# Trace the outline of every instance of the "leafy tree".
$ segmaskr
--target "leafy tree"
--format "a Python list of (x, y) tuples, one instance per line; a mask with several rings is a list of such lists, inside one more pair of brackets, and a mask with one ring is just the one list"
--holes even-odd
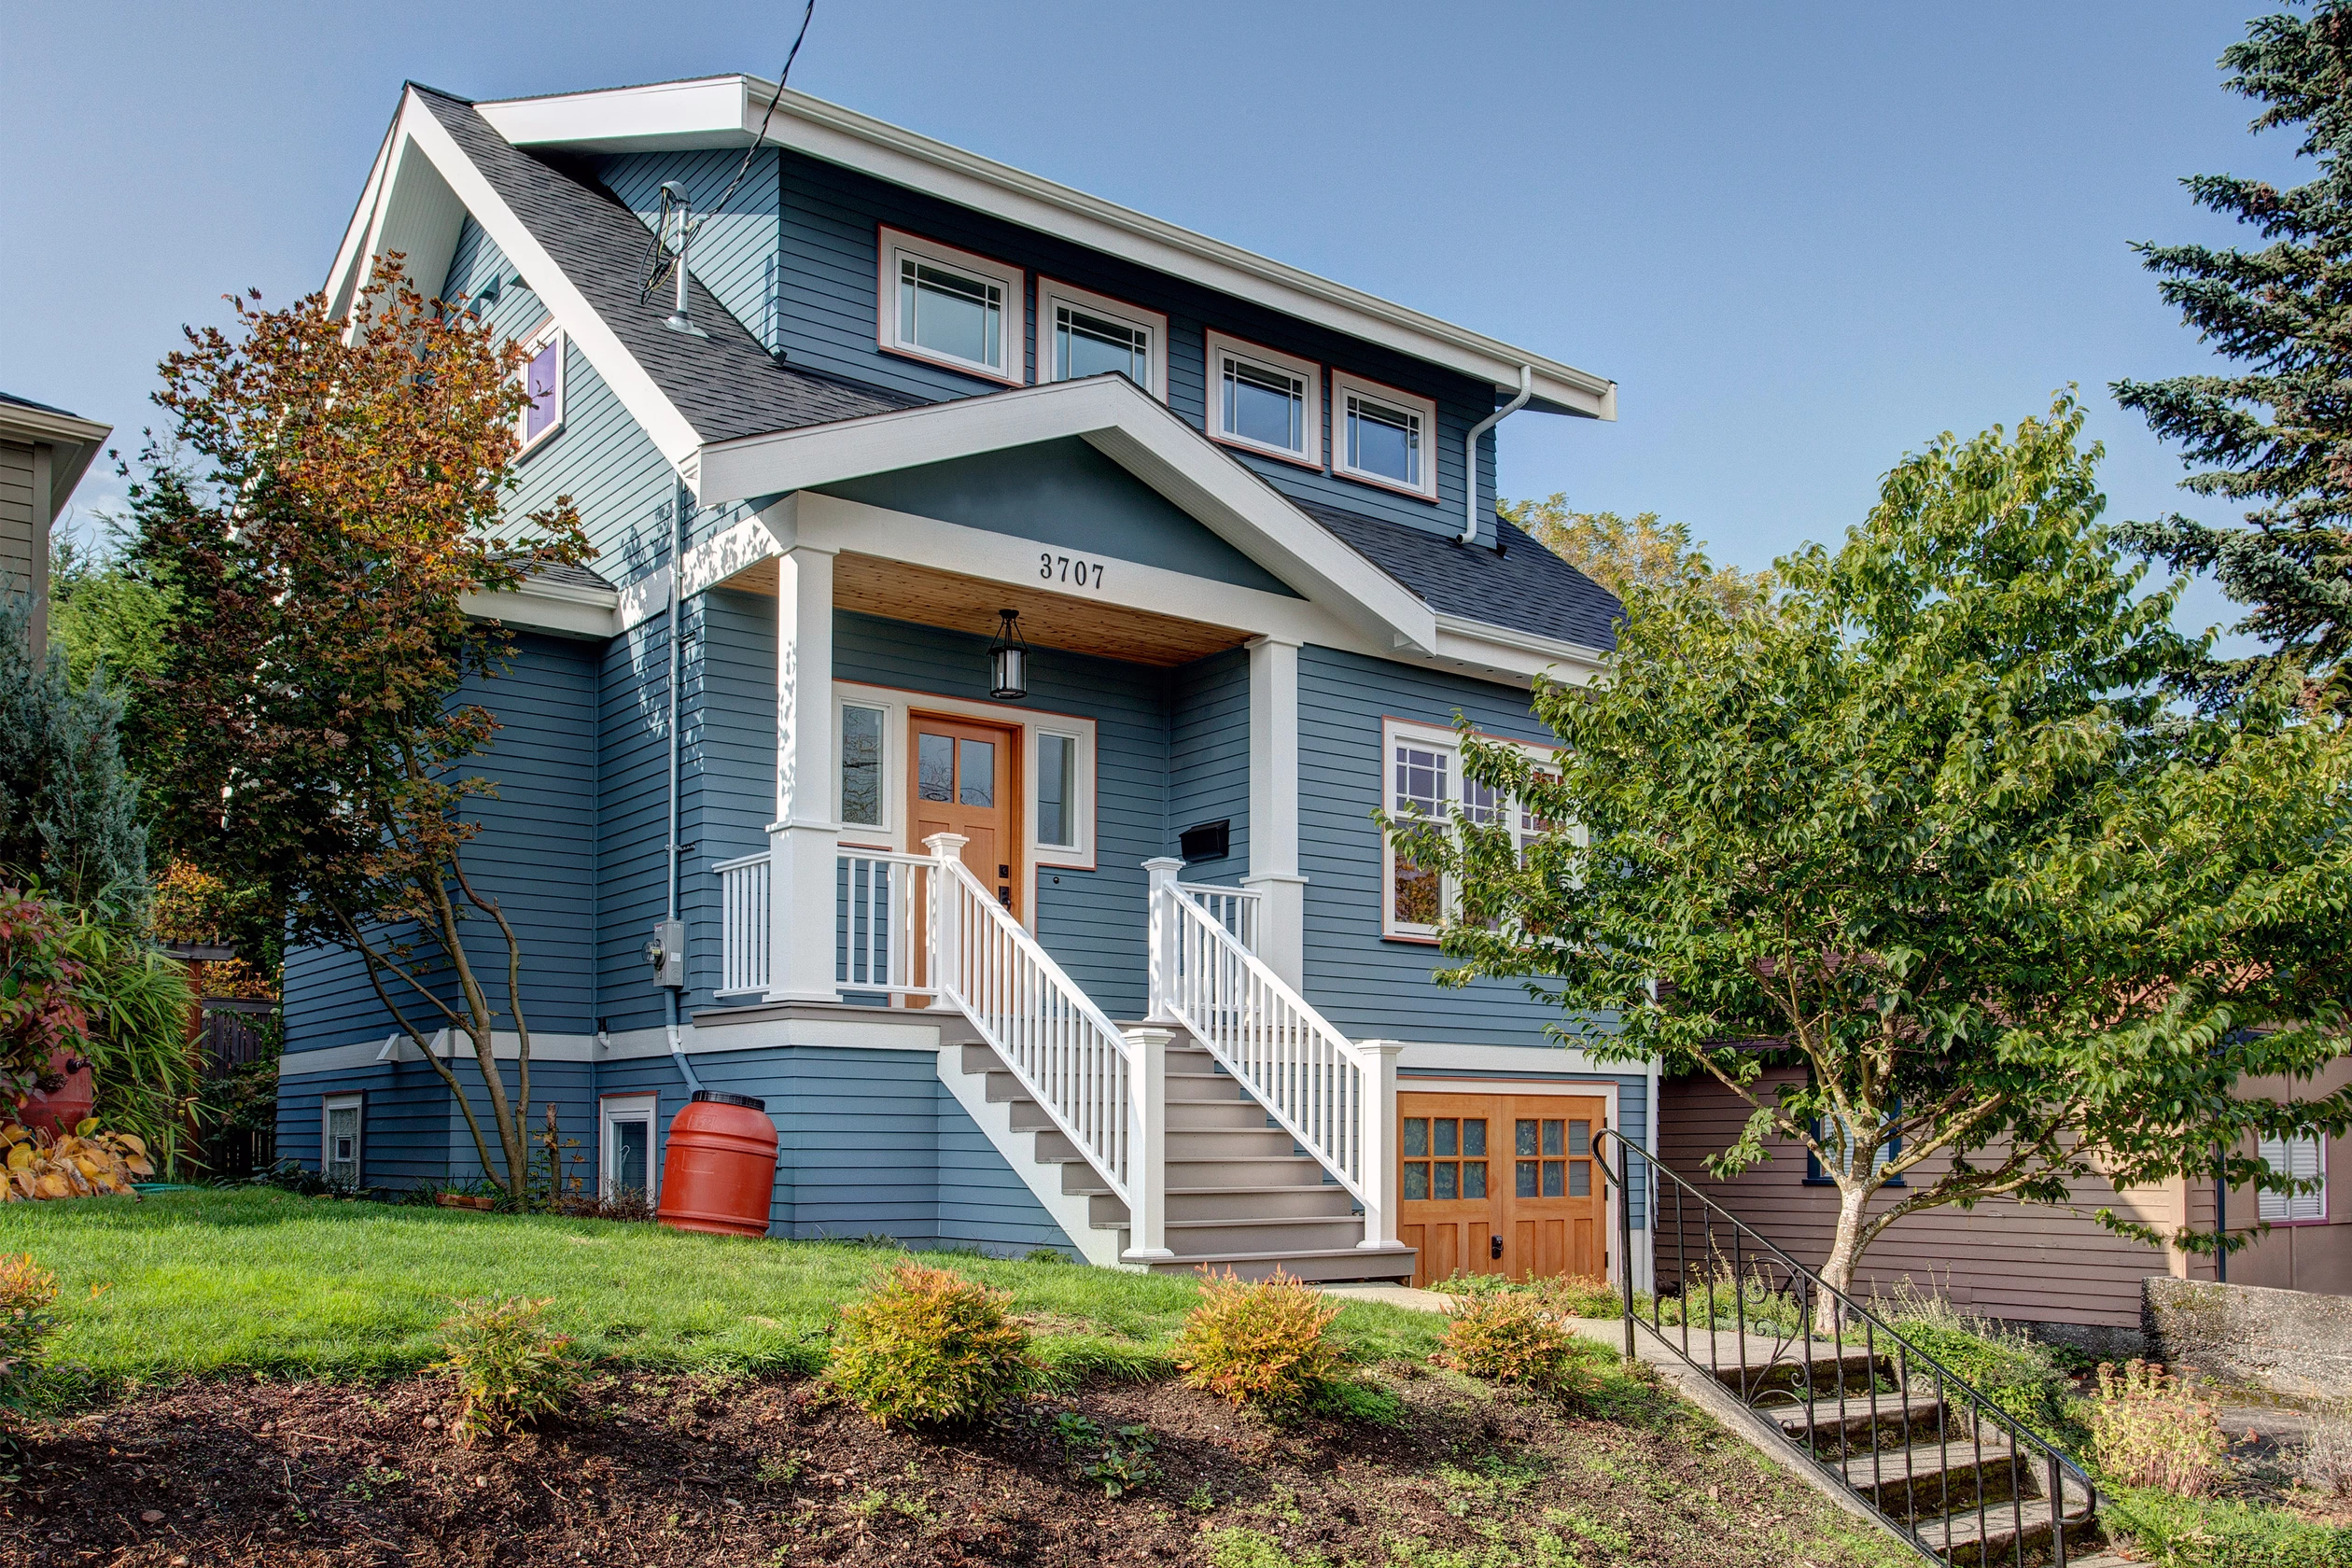
[(2119, 402), (2140, 413), (2160, 436), (2179, 443), (2193, 471), (2185, 488), (2246, 505), (2246, 526), (2215, 526), (2177, 514), (2124, 526), (2118, 537), (2186, 570), (2210, 570), (2231, 597), (2251, 608), (2239, 627), (2275, 645), (2270, 653), (2207, 670), (2205, 686), (2234, 687), (2275, 662), (2300, 665), (2333, 702), (2352, 684), (2352, 5), (2322, 0), (2307, 18), (2289, 13), (2258, 18), (2222, 57), (2229, 89), (2263, 105), (2252, 128), (2298, 130), (2298, 155), (2314, 160), (2316, 179), (2283, 191), (2265, 181), (2235, 175), (2195, 175), (2183, 182), (2198, 205), (2251, 226), (2265, 242), (2259, 250), (2191, 245), (2136, 245), (2165, 301), (2237, 371), (2112, 385)]
[[(63, 533), (52, 543), (49, 575), (49, 623), (51, 640), (65, 651), (71, 681), (81, 687), (102, 670), (110, 685), (130, 685), (126, 697), (134, 703), (138, 681), (163, 666), (175, 606), (168, 592), (145, 580), (115, 551), (92, 547)], [(109, 527), (110, 544), (126, 544)]]
[[(2258, 681), (2224, 708), (2185, 719), (2168, 710), (2163, 686), (2205, 651), (2169, 626), (2178, 583), (2150, 595), (2105, 528), (2078, 405), (2063, 397), (2048, 417), (1961, 441), (1947, 435), (1886, 475), (1876, 508), (1834, 553), (1815, 545), (1776, 564), (1781, 598), (1727, 617), (1702, 581), (1633, 587), (1611, 680), (1597, 689), (1540, 685), (1534, 704), (1561, 744), (1543, 760), (1464, 732), (1465, 771), (1556, 824), (1519, 856), (1500, 828), (1391, 820), (1400, 846), (1460, 887), (1442, 943), (1463, 963), (1441, 977), (1516, 976), (1567, 1015), (1554, 1031), (1601, 1057), (1706, 1073), (1751, 1110), (1741, 1138), (1713, 1161), (1726, 1177), (1764, 1158), (1768, 1132), (1801, 1143), (1840, 1187), (1839, 1221), (1823, 1276), (1843, 1290), (1870, 1242), (1904, 1214), (2000, 1197), (2061, 1204), (2073, 1180), (2099, 1171), (2120, 1187), (2205, 1171), (2245, 1134), (2339, 1130), (2352, 1121), (2352, 1088), (2315, 1101), (2239, 1097), (2246, 1080), (2311, 1072), (2341, 1049), (2352, 961), (2352, 742), (2296, 707), (2292, 679)], [(2232, 1183), (2285, 1191), (2294, 1184), (2249, 1155), (2228, 1155)], [(1767, 1055), (1803, 1065), (1801, 1080), (1768, 1089)], [(2154, 1233), (2105, 1209), (2102, 1222), (2153, 1241)]]
[(1583, 512), (1570, 509), (1563, 492), (1543, 498), (1503, 503), (1497, 509), (1503, 516), (1530, 533), (1547, 549), (1623, 599), (1635, 586), (1656, 590), (1686, 584), (1713, 599), (1725, 614), (1737, 614), (1752, 604), (1768, 599), (1772, 590), (1771, 573), (1749, 573), (1711, 563), (1685, 523), (1664, 523), (1654, 511), (1628, 517), (1609, 511)]
[[(167, 836), (203, 870), (234, 885), (258, 876), (287, 918), (287, 941), (341, 945), (357, 955), (381, 1003), (419, 1049), (443, 1026), (469, 1039), (491, 1114), (487, 1133), (453, 1065), (424, 1050), (466, 1119), (483, 1166), (520, 1197), (526, 1179), (531, 1035), (521, 995), (522, 941), (501, 907), (468, 873), (463, 853), (479, 830), (469, 812), (496, 785), (463, 770), (499, 727), (465, 689), (501, 673), (510, 641), (502, 627), (467, 615), (466, 595), (512, 589), (539, 569), (591, 555), (569, 499), (523, 519), (508, 519), (523, 354), (466, 315), (426, 301), (391, 259), (379, 265), (349, 319), (332, 317), (317, 295), (278, 312), (236, 299), (233, 331), (196, 330), (161, 366), (169, 436), (150, 445), (132, 493), (137, 568), (178, 606), (167, 656), (147, 699), (157, 755), (170, 760), (158, 800)], [(496, 1065), (493, 1033), (507, 1028), (521, 1043), (514, 1094)]]
[(123, 703), (96, 674), (78, 685), (70, 679), (65, 652), (53, 644), (40, 659), (29, 650), (29, 609), (21, 597), (0, 598), (0, 878), (36, 881), (71, 906), (111, 916), (136, 913), (146, 903), (147, 832), (139, 814), (140, 785), (124, 767), (119, 739)]

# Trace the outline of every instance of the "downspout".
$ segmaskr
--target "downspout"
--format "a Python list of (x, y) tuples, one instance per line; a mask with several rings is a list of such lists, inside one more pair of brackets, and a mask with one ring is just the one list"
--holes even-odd
[(1474, 426), (1465, 437), (1465, 525), (1458, 542), (1466, 546), (1477, 543), (1479, 525), (1477, 477), (1477, 450), (1479, 440), (1509, 415), (1526, 406), (1533, 394), (1533, 372), (1532, 365), (1522, 365), (1519, 371), (1520, 384), (1519, 392), (1511, 400)]
[[(688, 491), (680, 482), (674, 496), (667, 627), (668, 657), (667, 720), (667, 805), (665, 923), (672, 930), (679, 918), (679, 896), (680, 771), (681, 741), (679, 727), (682, 665), (682, 557), (686, 546)], [(692, 1094), (704, 1091), (683, 1048), (680, 1012), (681, 985), (665, 985), (666, 1045)]]

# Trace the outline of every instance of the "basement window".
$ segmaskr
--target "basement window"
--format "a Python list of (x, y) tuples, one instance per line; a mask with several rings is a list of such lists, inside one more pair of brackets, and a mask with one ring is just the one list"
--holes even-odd
[(972, 374), (1016, 385), (1022, 380), (1026, 306), (1025, 273), (979, 256), (886, 228), (879, 230), (878, 337), (882, 348)]

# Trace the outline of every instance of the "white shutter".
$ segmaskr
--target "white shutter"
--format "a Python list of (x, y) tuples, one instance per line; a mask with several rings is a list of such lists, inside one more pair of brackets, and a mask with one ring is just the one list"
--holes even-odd
[[(2325, 1178), (2324, 1149), (2317, 1136), (2281, 1140), (2265, 1138), (2260, 1141), (2258, 1151), (2261, 1158), (2275, 1169), (2302, 1181)], [(2266, 1191), (2260, 1194), (2260, 1217), (2266, 1222), (2322, 1221), (2327, 1217), (2327, 1196), (2324, 1185), (2318, 1191), (2294, 1194)]]

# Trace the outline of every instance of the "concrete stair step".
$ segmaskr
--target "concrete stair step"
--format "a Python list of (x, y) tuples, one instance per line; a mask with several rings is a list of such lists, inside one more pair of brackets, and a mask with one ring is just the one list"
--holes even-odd
[(1849, 1456), (1838, 1466), (1856, 1491), (1887, 1513), (1902, 1519), (1946, 1517), (1965, 1510), (1972, 1514), (1981, 1502), (1988, 1508), (2039, 1496), (2042, 1488), (2031, 1459), (2014, 1455), (2005, 1441), (1997, 1446), (1989, 1437), (1983, 1444), (1920, 1444), (1905, 1449), (1869, 1450)]
[(1840, 1458), (1847, 1449), (1860, 1447), (1908, 1446), (1943, 1436), (1965, 1434), (1966, 1425), (1946, 1414), (1941, 1401), (1933, 1395), (1858, 1393), (1815, 1399), (1809, 1406), (1801, 1401), (1757, 1406), (1757, 1413), (1775, 1423), (1800, 1447), (1810, 1439), (1814, 1452), (1826, 1458)]
[[(1973, 1506), (1939, 1518), (1921, 1518), (1912, 1528), (1923, 1546), (1957, 1568), (1994, 1568), (2015, 1561), (2021, 1538), (2028, 1559), (2046, 1559), (2052, 1534), (2053, 1507), (2048, 1497), (2036, 1496), (1986, 1504), (1981, 1511)], [(2107, 1568), (2122, 1561), (2110, 1555), (2092, 1556), (2099, 1532), (2081, 1484), (2069, 1477), (2065, 1480), (2064, 1529), (2068, 1546), (2068, 1568)]]

